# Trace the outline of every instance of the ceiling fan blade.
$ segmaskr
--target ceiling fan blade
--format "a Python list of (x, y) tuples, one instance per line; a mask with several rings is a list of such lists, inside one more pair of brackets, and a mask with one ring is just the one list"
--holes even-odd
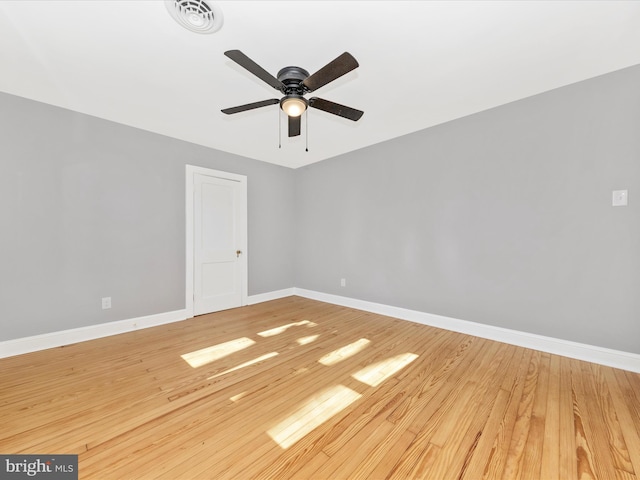
[(299, 136), (301, 132), (301, 116), (294, 117), (290, 116), (288, 118), (288, 136), (290, 137)]
[(353, 56), (347, 52), (344, 53), (329, 63), (313, 74), (308, 77), (302, 82), (309, 91), (313, 91), (318, 89), (336, 79), (360, 66)]
[(362, 116), (364, 112), (356, 109), (333, 102), (316, 97), (312, 97), (309, 101), (309, 106), (317, 109), (355, 121), (359, 120)]
[(285, 85), (252, 60), (239, 50), (230, 50), (223, 53), (226, 56), (274, 88), (284, 92)]
[(262, 107), (279, 103), (279, 99), (270, 99), (261, 101), (229, 108), (223, 109), (221, 111), (226, 114), (233, 114), (242, 112)]

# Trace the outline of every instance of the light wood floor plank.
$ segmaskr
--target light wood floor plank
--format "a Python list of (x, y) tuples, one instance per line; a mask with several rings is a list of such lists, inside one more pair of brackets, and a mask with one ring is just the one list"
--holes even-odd
[[(78, 453), (81, 479), (318, 479), (538, 479), (543, 480), (640, 479), (640, 375), (369, 313), (297, 297), (290, 297), (106, 338), (0, 360), (0, 453)], [(187, 363), (194, 357), (201, 363)]]
[(557, 399), (550, 398), (548, 403), (555, 404), (558, 411), (559, 432), (559, 479), (576, 480), (578, 477), (578, 463), (576, 460), (579, 456), (576, 441), (574, 407), (574, 394), (571, 379), (571, 366), (569, 358), (555, 357), (559, 365), (559, 390)]
[[(526, 473), (525, 460), (526, 447), (531, 430), (535, 426), (533, 414), (534, 403), (536, 395), (536, 388), (538, 384), (541, 356), (541, 352), (533, 352), (529, 364), (529, 368), (524, 383), (521, 397), (519, 403), (509, 449), (507, 454), (503, 477), (504, 480), (516, 479), (523, 478)], [(531, 442), (534, 448), (539, 445), (541, 447), (539, 440), (540, 434), (536, 442)], [(533, 464), (534, 469), (540, 467)]]
[[(468, 400), (464, 393), (473, 391), (473, 379), (466, 377), (463, 373), (468, 371), (467, 359), (479, 357), (472, 355), (461, 356), (460, 352), (483, 352), (487, 346), (487, 342), (481, 341), (472, 342), (470, 338), (465, 340), (469, 341), (461, 343), (461, 348), (452, 353), (453, 358), (459, 359), (463, 358), (455, 372), (444, 380), (440, 388), (432, 388), (424, 392), (422, 396), (418, 395), (417, 402), (409, 409), (405, 409), (400, 420), (400, 425), (405, 425), (409, 431), (416, 433), (416, 438), (394, 467), (391, 473), (392, 478), (411, 478), (411, 475), (419, 475), (424, 471), (428, 471), (432, 462), (436, 458), (431, 454), (442, 449), (430, 440), (438, 433), (442, 439), (452, 427), (451, 423), (456, 423), (455, 415), (450, 412), (464, 408)], [(443, 362), (449, 368), (455, 363), (449, 362)], [(488, 357), (478, 356), (486, 361)], [(439, 443), (444, 443), (441, 439)]]
[(498, 430), (494, 438), (493, 444), (483, 474), (483, 479), (492, 479), (502, 478), (507, 460), (513, 434), (515, 427), (526, 378), (532, 353), (530, 350), (520, 349), (514, 357), (514, 362), (510, 365), (509, 372), (504, 378), (501, 387), (510, 394), (507, 400), (507, 405)]
[[(333, 423), (326, 432), (319, 431), (309, 435), (293, 446), (280, 458), (276, 459), (263, 473), (266, 477), (275, 478), (283, 478), (304, 463), (306, 457), (310, 458), (317, 454), (318, 449), (322, 449), (330, 455), (341, 450), (343, 445), (347, 442), (370, 421), (379, 416), (387, 416), (389, 411), (395, 408), (424, 377), (429, 368), (412, 369), (413, 365), (409, 365), (396, 376), (393, 381), (384, 382), (373, 394), (366, 396), (342, 419)], [(432, 330), (424, 340), (423, 344), (426, 351), (425, 361), (439, 362), (444, 352), (448, 352), (451, 339), (442, 330)], [(405, 383), (399, 381), (408, 372), (412, 373)]]
[(636, 476), (640, 475), (638, 468), (640, 465), (640, 438), (637, 434), (640, 429), (634, 425), (634, 421), (638, 422), (640, 418), (636, 418), (638, 415), (630, 411), (628, 403), (624, 397), (624, 390), (620, 385), (616, 373), (610, 369), (601, 369), (607, 383), (613, 404), (608, 415), (615, 414), (618, 420), (625, 445), (626, 445), (633, 471)]
[[(362, 463), (350, 474), (350, 478), (376, 478), (375, 471), (379, 468), (379, 464), (388, 462), (389, 459), (387, 454), (389, 449), (385, 442), (379, 442), (369, 454), (367, 458), (367, 462)], [(483, 377), (477, 381), (481, 388), (490, 388), (493, 375), (498, 368), (502, 365), (501, 361), (504, 350), (500, 350), (497, 343), (491, 343), (486, 351), (483, 359), (485, 366), (480, 365), (479, 371), (485, 371)], [(411, 438), (415, 442), (415, 436), (407, 427), (412, 424), (405, 422), (400, 422), (395, 424), (395, 429), (389, 433), (387, 441), (393, 444), (400, 441), (404, 438)], [(457, 424), (460, 431), (464, 431), (462, 423), (458, 420)], [(459, 451), (465, 447), (455, 442), (450, 442), (455, 443)], [(486, 420), (480, 415), (476, 417), (482, 423)], [(465, 456), (468, 452), (459, 452), (464, 461)], [(480, 397), (480, 394), (474, 393), (474, 397)], [(476, 432), (472, 431), (471, 436), (475, 436)], [(400, 454), (397, 458), (399, 461)], [(472, 430), (473, 426), (469, 428)]]
[(592, 387), (595, 392), (593, 400), (593, 404), (599, 413), (598, 417), (601, 422), (601, 428), (606, 434), (606, 439), (611, 451), (614, 466), (616, 470), (622, 478), (628, 478), (629, 475), (634, 476), (635, 474), (630, 456), (630, 451), (625, 440), (622, 427), (619, 421), (619, 416), (625, 416), (624, 408), (617, 412), (605, 374), (605, 369), (597, 365), (592, 365), (584, 363), (583, 369), (590, 369), (593, 373), (593, 382)]

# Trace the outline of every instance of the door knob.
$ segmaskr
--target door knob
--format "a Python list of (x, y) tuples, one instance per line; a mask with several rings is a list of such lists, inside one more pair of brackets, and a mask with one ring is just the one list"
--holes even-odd
[(236, 254), (238, 258), (241, 253), (242, 255), (242, 251), (240, 250), (238, 250), (237, 249)]

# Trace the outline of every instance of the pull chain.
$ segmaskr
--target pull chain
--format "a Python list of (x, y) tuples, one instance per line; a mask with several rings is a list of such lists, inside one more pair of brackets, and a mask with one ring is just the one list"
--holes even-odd
[(305, 124), (306, 132), (305, 136), (306, 146), (305, 151), (308, 152), (308, 118), (309, 116), (308, 109), (306, 110), (305, 119)]
[(278, 108), (278, 125), (279, 129), (278, 142), (278, 148), (281, 149), (281, 119), (280, 108)]

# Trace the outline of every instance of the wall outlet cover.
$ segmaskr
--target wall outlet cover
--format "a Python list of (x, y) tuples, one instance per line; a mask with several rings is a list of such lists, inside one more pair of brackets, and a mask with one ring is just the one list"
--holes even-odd
[(612, 192), (612, 206), (627, 206), (628, 204), (628, 190), (617, 190)]

